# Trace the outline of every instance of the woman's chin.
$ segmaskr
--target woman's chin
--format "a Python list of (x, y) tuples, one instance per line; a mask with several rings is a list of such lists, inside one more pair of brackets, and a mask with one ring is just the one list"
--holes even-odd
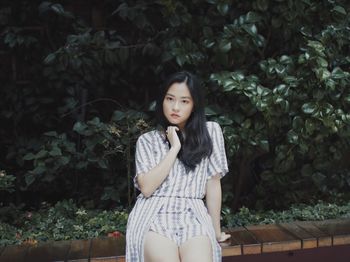
[(176, 125), (176, 127), (179, 123), (179, 121), (172, 119), (168, 119), (168, 122), (172, 125)]

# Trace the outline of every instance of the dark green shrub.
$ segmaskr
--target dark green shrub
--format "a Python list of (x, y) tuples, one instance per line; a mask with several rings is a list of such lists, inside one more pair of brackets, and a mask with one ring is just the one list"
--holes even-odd
[[(293, 203), (340, 198), (349, 199), (349, 105), (349, 15), (350, 7), (348, 1), (340, 0), (305, 1), (273, 0), (237, 1), (233, 2), (213, 0), (179, 1), (107, 1), (77, 7), (72, 1), (5, 1), (0, 8), (0, 23), (4, 28), (1, 34), (1, 78), (2, 82), (0, 108), (2, 147), (6, 149), (0, 154), (1, 168), (16, 176), (15, 188), (18, 202), (40, 202), (47, 199), (53, 202), (70, 197), (88, 205), (107, 207), (131, 205), (135, 195), (132, 186), (134, 145), (138, 135), (147, 130), (153, 119), (151, 112), (159, 83), (165, 75), (176, 70), (185, 69), (190, 70), (202, 77), (207, 94), (208, 106), (206, 110), (209, 119), (217, 121), (223, 126), (231, 172), (223, 184), (225, 204), (235, 210), (244, 205), (250, 208), (285, 208)], [(14, 194), (5, 193), (4, 203), (14, 202)], [(87, 18), (86, 13), (94, 13), (93, 17)], [(113, 126), (119, 131), (113, 135)]]

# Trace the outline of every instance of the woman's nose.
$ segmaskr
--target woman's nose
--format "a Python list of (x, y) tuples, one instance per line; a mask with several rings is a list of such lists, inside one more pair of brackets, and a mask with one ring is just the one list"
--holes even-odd
[(177, 102), (176, 101), (173, 105), (173, 109), (174, 111), (178, 111), (179, 109), (179, 103)]

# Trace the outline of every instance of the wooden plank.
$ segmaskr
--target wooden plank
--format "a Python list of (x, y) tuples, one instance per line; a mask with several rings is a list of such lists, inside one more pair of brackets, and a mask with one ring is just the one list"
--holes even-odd
[[(224, 257), (229, 256), (233, 256), (242, 255), (242, 248), (241, 243), (239, 243), (231, 234), (231, 237), (227, 241), (219, 243), (222, 249), (222, 256)], [(230, 232), (225, 232), (228, 234), (230, 234)]]
[(231, 237), (236, 243), (240, 243), (241, 245), (241, 254), (260, 254), (261, 252), (261, 243), (248, 231), (243, 227), (236, 227), (238, 228), (229, 229), (228, 232), (230, 233)]
[(91, 240), (72, 240), (71, 243), (70, 249), (68, 253), (67, 260), (71, 262), (88, 262), (90, 255)]
[(332, 237), (321, 230), (312, 223), (313, 222), (307, 221), (296, 221), (295, 223), (306, 231), (310, 233), (312, 235), (317, 238), (317, 246), (320, 247), (327, 247), (332, 246)]
[(71, 241), (51, 241), (44, 243), (33, 246), (29, 248), (26, 257), (26, 261), (34, 261), (38, 262), (53, 261), (65, 261), (66, 258), (69, 250), (70, 249)]
[(266, 225), (250, 226), (246, 229), (255, 236), (262, 244), (262, 253), (277, 252), (295, 250), (301, 249), (301, 240), (288, 233), (276, 225), (272, 224), (270, 225)]
[(1, 255), (5, 248), (5, 246), (1, 246), (0, 249), (0, 258), (1, 256)]
[(282, 223), (280, 224), (276, 224), (293, 235), (297, 238), (301, 240), (301, 248), (303, 249), (316, 248), (317, 246), (317, 238), (312, 235), (308, 232), (294, 223)]
[(25, 258), (29, 245), (10, 245), (12, 246), (7, 246), (1, 254), (0, 259), (1, 262), (19, 262), (26, 261)]
[(98, 238), (92, 239), (91, 247), (90, 258), (91, 261), (95, 261), (95, 259), (99, 259), (98, 261), (101, 261), (100, 258), (104, 258), (103, 257), (107, 258), (120, 256), (125, 254), (125, 247), (126, 241), (124, 236), (123, 236), (116, 238), (112, 237), (104, 238)]
[(318, 221), (313, 222), (314, 225), (327, 234), (332, 236), (333, 240), (332, 244), (335, 245), (341, 245), (350, 244), (350, 219), (336, 219), (332, 220)]
[(98, 262), (116, 262), (121, 261), (116, 257), (96, 257), (94, 258), (93, 258), (89, 261)]

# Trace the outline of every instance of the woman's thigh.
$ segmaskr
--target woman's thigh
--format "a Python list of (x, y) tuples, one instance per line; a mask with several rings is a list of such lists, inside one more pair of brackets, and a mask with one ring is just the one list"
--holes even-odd
[(179, 253), (177, 245), (171, 240), (159, 234), (152, 231), (146, 232), (144, 247), (144, 252), (145, 262), (161, 262), (165, 261), (174, 262), (178, 262), (180, 261), (179, 257)]
[(180, 252), (181, 262), (201, 261), (202, 262), (212, 262), (212, 249), (210, 240), (208, 236), (197, 236), (189, 239), (180, 246)]

